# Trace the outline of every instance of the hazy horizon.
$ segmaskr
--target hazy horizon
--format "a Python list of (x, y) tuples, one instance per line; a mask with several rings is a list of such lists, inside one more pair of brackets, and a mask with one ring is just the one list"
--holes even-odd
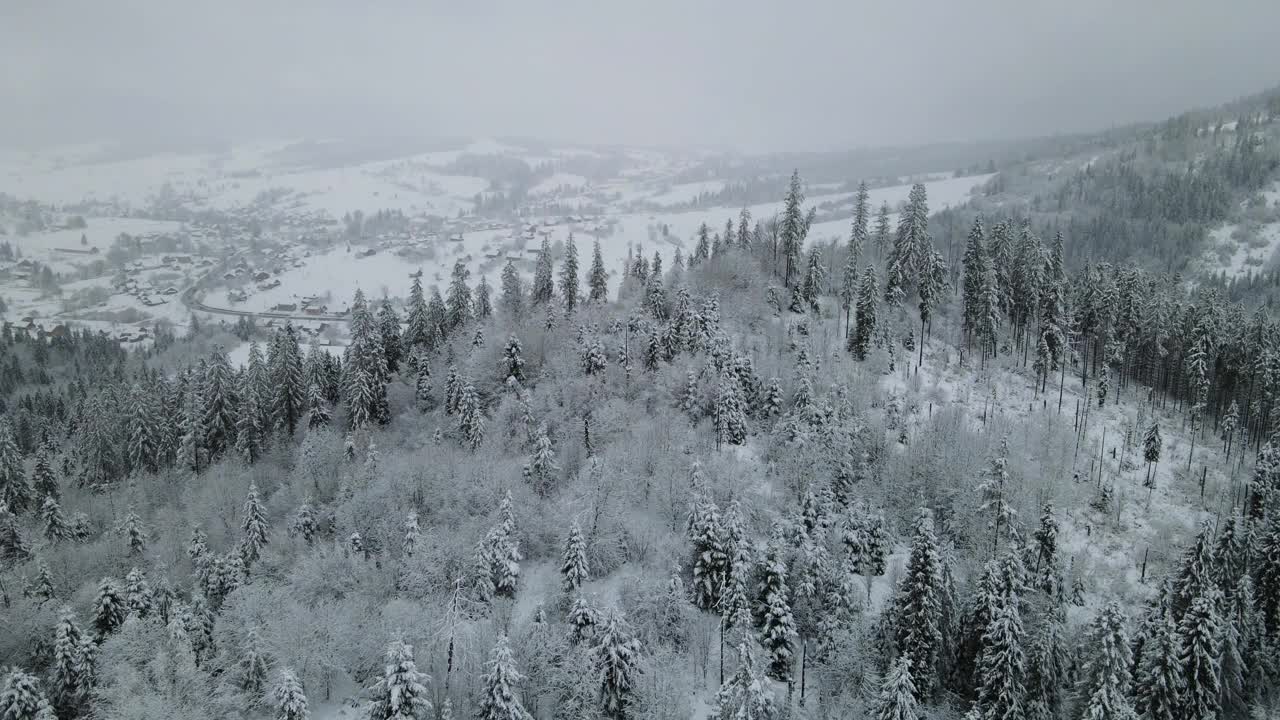
[(0, 145), (24, 147), (101, 140), (423, 137), (525, 136), (557, 141), (602, 144), (725, 147), (750, 152), (837, 149), (1003, 139), (1103, 129), (1220, 103), (1276, 85), (1270, 29), (1280, 24), (1280, 4), (1249, 0), (1235, 4), (1231, 12), (1194, 2), (1131, 3), (1119, 8), (1094, 0), (1049, 9), (996, 1), (961, 7), (934, 1), (859, 8), (838, 2), (736, 3), (732, 13), (708, 3), (657, 2), (623, 8), (570, 0), (546, 7), (501, 0), (455, 4), (392, 2), (367, 7), (322, 0), (299, 12), (233, 0), (210, 7), (179, 7), (156, 0), (133, 0), (122, 4), (21, 2), (0, 32), (8, 59), (0, 70), (0, 89), (15, 112), (0, 115)]

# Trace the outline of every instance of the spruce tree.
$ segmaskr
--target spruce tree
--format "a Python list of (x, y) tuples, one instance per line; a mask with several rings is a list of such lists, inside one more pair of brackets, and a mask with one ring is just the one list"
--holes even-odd
[(538, 306), (549, 302), (554, 295), (553, 270), (549, 239), (544, 236), (535, 264), (535, 268), (531, 291), (531, 305)]
[(55, 453), (51, 441), (44, 441), (38, 448), (31, 478), (31, 486), (37, 498), (52, 498), (60, 502), (62, 496), (58, 480), (55, 474), (50, 459)]
[[(157, 398), (149, 388), (145, 389), (135, 382), (130, 393), (133, 406), (127, 421), (126, 429), (129, 463), (132, 468), (148, 472), (156, 472), (159, 468), (161, 436), (160, 427), (160, 409), (157, 404)], [(46, 457), (45, 471), (48, 467)]]
[(487, 671), (481, 681), (482, 686), (480, 705), (475, 716), (480, 720), (531, 720), (532, 716), (525, 710), (516, 692), (516, 688), (525, 677), (517, 671), (506, 635), (500, 635), (487, 664)]
[(579, 292), (579, 272), (576, 243), (571, 232), (565, 246), (565, 255), (561, 269), (560, 278), (560, 291), (564, 301), (566, 315), (572, 315), (576, 310)]
[(599, 624), (598, 614), (587, 602), (583, 596), (577, 594), (566, 617), (566, 621), (570, 629), (568, 640), (573, 645), (578, 645), (592, 638), (596, 628)]
[(589, 577), (589, 568), (586, 541), (576, 521), (571, 528), (563, 553), (561, 567), (562, 587), (566, 595), (574, 595)]
[(977, 337), (982, 323), (982, 295), (984, 287), (984, 280), (988, 267), (984, 247), (984, 232), (982, 218), (978, 217), (968, 235), (962, 262), (963, 275), (962, 292), (962, 328), (967, 344)]
[(479, 320), (485, 320), (489, 318), (493, 315), (492, 292), (487, 280), (487, 276), (482, 275), (475, 289), (475, 296), (473, 305), (475, 317)]
[(1152, 720), (1177, 720), (1182, 707), (1181, 697), (1184, 685), (1178, 631), (1166, 608), (1158, 608), (1158, 617), (1152, 627), (1152, 633), (1146, 637), (1135, 683), (1136, 709), (1145, 718)]
[[(283, 427), (291, 437), (303, 415), (306, 405), (304, 361), (296, 331), (290, 322), (278, 331), (270, 347), (268, 362), (270, 381), (275, 390), (267, 407), (265, 395), (260, 401), (264, 403), (264, 412), (269, 412), (275, 417), (274, 426)], [(389, 305), (384, 301), (384, 313), (389, 313), (390, 317), (384, 317), (379, 334), (385, 364), (393, 370), (400, 357), (399, 323)], [(264, 431), (274, 424), (263, 422)], [(394, 331), (394, 337), (387, 336)], [(394, 353), (394, 358), (388, 352)]]
[(483, 442), (485, 429), (485, 419), (479, 396), (469, 380), (463, 384), (458, 401), (459, 428), (463, 445), (473, 451), (477, 450)]
[(389, 375), (383, 351), (381, 336), (375, 321), (366, 304), (362, 292), (358, 289), (352, 304), (351, 321), (352, 340), (345, 352), (343, 393), (348, 410), (349, 422), (352, 429), (358, 429), (373, 424), (382, 424), (389, 420), (386, 391)]
[(202, 381), (205, 438), (203, 444), (211, 456), (216, 456), (233, 447), (235, 442), (235, 410), (237, 401), (234, 384), (234, 375), (225, 352), (220, 346), (215, 348), (209, 359)]
[(129, 556), (134, 558), (141, 557), (145, 550), (147, 536), (147, 532), (136, 510), (130, 507), (124, 519), (118, 529), (121, 535), (125, 537)]
[(64, 606), (55, 625), (52, 653), (52, 682), (51, 693), (54, 704), (61, 716), (74, 716), (87, 700), (92, 689), (95, 677), (93, 641), (82, 633), (75, 620), (71, 607)]
[(446, 300), (446, 325), (452, 332), (469, 321), (473, 314), (471, 290), (467, 284), (471, 272), (461, 260), (457, 260), (454, 264)]
[(261, 549), (268, 541), (268, 526), (265, 509), (260, 500), (256, 482), (251, 481), (247, 493), (246, 500), (243, 507), (243, 517), (241, 528), (244, 534), (240, 544), (240, 555), (246, 568), (252, 565), (260, 556)]
[(903, 655), (894, 663), (885, 679), (879, 696), (874, 705), (871, 717), (875, 720), (918, 720), (919, 716), (916, 709), (918, 691), (912, 676), (912, 659)]
[(32, 488), (24, 472), (21, 453), (15, 440), (11, 421), (8, 415), (0, 419), (0, 505), (6, 506), (13, 514), (18, 515), (27, 510), (34, 500)]
[(872, 341), (877, 327), (876, 311), (878, 290), (875, 269), (869, 264), (863, 274), (858, 297), (856, 323), (854, 333), (849, 336), (847, 349), (857, 360), (865, 360), (870, 350)]
[(1220, 600), (1216, 589), (1210, 588), (1196, 597), (1182, 618), (1178, 628), (1181, 646), (1179, 658), (1184, 682), (1181, 697), (1181, 716), (1189, 718), (1205, 718), (1211, 720), (1217, 717), (1221, 706), (1222, 657), (1220, 639), (1222, 629), (1217, 607)]
[(426, 348), (430, 350), (439, 348), (446, 340), (451, 327), (449, 323), (449, 315), (444, 298), (437, 287), (433, 285), (431, 298), (428, 304), (427, 315), (430, 334)]
[(312, 544), (319, 530), (319, 523), (310, 498), (308, 496), (298, 509), (289, 527), (290, 534), (302, 538), (308, 545)]
[(369, 716), (370, 720), (425, 720), (431, 709), (426, 684), (430, 679), (426, 674), (418, 671), (415, 664), (413, 647), (400, 640), (393, 640), (388, 646), (382, 677), (369, 689), (373, 699)]
[(724, 545), (724, 532), (718, 507), (710, 498), (699, 492), (692, 505), (689, 516), (688, 533), (693, 545), (694, 558), (692, 568), (694, 604), (699, 608), (709, 610), (719, 607), (722, 590), (726, 581), (729, 562), (728, 550)]
[(307, 700), (301, 684), (292, 670), (286, 668), (281, 670), (275, 687), (273, 691), (275, 715), (273, 720), (311, 720)]
[(999, 599), (995, 612), (983, 633), (982, 642), (983, 650), (978, 669), (979, 681), (977, 707), (981, 709), (982, 717), (997, 720), (1023, 717), (1025, 699), (1024, 683), (1025, 659), (1022, 646), (1023, 634), (1016, 596), (1009, 595)]
[(607, 300), (607, 273), (604, 266), (599, 239), (593, 241), (592, 263), (588, 275), (589, 298), (590, 302), (602, 302)]
[(66, 520), (56, 499), (52, 496), (45, 496), (40, 512), (41, 519), (45, 536), (55, 544), (72, 536), (71, 529)]
[(942, 642), (942, 583), (941, 562), (934, 533), (932, 513), (926, 509), (922, 509), (917, 520), (905, 576), (901, 581), (895, 602), (895, 616), (897, 623), (895, 638), (898, 654), (910, 658), (920, 680), (917, 686), (921, 699), (932, 694)]
[(1090, 632), (1092, 642), (1080, 682), (1080, 694), (1084, 720), (1136, 720), (1136, 714), (1129, 699), (1132, 658), (1128, 637), (1124, 627), (1125, 620), (1118, 604), (1113, 601), (1107, 604), (1096, 616)]
[(514, 378), (517, 382), (524, 383), (524, 369), (525, 363), (521, 344), (517, 336), (513, 333), (509, 337), (503, 352), (503, 361), (507, 378)]
[(793, 170), (784, 202), (784, 208), (781, 223), (781, 250), (783, 254), (783, 280), (785, 288), (791, 288), (799, 281), (801, 252), (808, 228), (801, 207), (804, 197), (798, 170)]
[(5, 678), (3, 688), (0, 692), (0, 717), (4, 720), (54, 720), (53, 711), (41, 690), (37, 678), (13, 666)]
[(108, 578), (103, 578), (99, 585), (94, 607), (94, 616), (93, 625), (99, 636), (104, 638), (116, 630), (125, 620), (127, 613), (127, 605), (122, 592), (115, 580)]
[(556, 455), (550, 438), (545, 423), (540, 423), (534, 436), (534, 447), (531, 453), (529, 461), (523, 469), (523, 477), (539, 495), (547, 495), (553, 487), (559, 468), (556, 462)]
[(599, 692), (602, 711), (606, 717), (620, 719), (626, 716), (627, 709), (631, 702), (638, 671), (639, 644), (618, 609), (611, 609), (599, 632), (594, 652), (596, 672), (599, 678)]
[(768, 682), (760, 676), (756, 667), (756, 661), (749, 641), (737, 644), (738, 665), (733, 675), (718, 690), (715, 697), (715, 704), (711, 717), (715, 720), (773, 720), (783, 715), (777, 706)]
[(778, 681), (791, 682), (792, 663), (795, 652), (796, 626), (788, 598), (787, 569), (778, 542), (771, 542), (763, 564), (763, 576), (760, 589), (759, 604), (761, 642), (770, 656), (769, 675)]
[(259, 395), (258, 385), (247, 371), (242, 377), (240, 387), (240, 401), (237, 409), (236, 430), (236, 450), (248, 464), (253, 464), (260, 457), (264, 441), (265, 428), (261, 425), (263, 414), (262, 401)]
[(141, 618), (145, 618), (151, 613), (153, 602), (152, 591), (146, 580), (145, 574), (134, 566), (125, 578), (125, 601), (129, 614)]
[(522, 319), (524, 306), (524, 296), (523, 281), (512, 260), (508, 260), (504, 266), (502, 274), (500, 305), (505, 313), (514, 320)]
[(240, 689), (256, 701), (262, 697), (266, 691), (266, 685), (268, 674), (268, 660), (263, 650), (261, 640), (255, 627), (250, 629), (238, 663), (237, 683)]
[(407, 326), (402, 336), (402, 342), (405, 347), (406, 353), (411, 349), (425, 347), (428, 343), (432, 333), (428, 313), (428, 309), (421, 281), (421, 272), (412, 274), (413, 280), (408, 303), (407, 316)]
[(313, 383), (308, 386), (308, 408), (307, 421), (308, 429), (313, 430), (328, 426), (331, 421), (331, 412), (327, 400), (324, 396), (320, 387)]
[(56, 589), (54, 585), (52, 574), (47, 564), (42, 558), (37, 561), (37, 577), (32, 583), (29, 594), (33, 597), (38, 598), (41, 603), (53, 599), (56, 594)]
[(713, 420), (715, 431), (716, 445), (718, 449), (725, 445), (743, 445), (746, 441), (747, 432), (746, 421), (746, 407), (740, 396), (740, 383), (727, 367), (720, 377), (717, 387), (713, 409)]

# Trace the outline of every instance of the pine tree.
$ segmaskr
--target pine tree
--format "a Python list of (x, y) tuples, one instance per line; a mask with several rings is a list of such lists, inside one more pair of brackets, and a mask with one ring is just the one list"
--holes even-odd
[(928, 234), (928, 210), (925, 186), (919, 183), (912, 186), (906, 208), (900, 218), (895, 241), (887, 261), (888, 277), (885, 292), (885, 299), (892, 307), (900, 306), (905, 298), (906, 292), (917, 285), (929, 258), (931, 240)]
[(724, 544), (724, 533), (718, 508), (712, 500), (699, 491), (690, 509), (688, 528), (688, 533), (693, 545), (694, 560), (692, 568), (694, 604), (699, 608), (709, 610), (719, 607), (722, 590), (726, 581), (729, 562), (728, 550)]
[(825, 271), (821, 263), (821, 255), (818, 247), (814, 246), (810, 250), (806, 267), (801, 285), (800, 295), (810, 310), (816, 313), (819, 311), (819, 302), (825, 277)]
[(880, 695), (873, 708), (871, 717), (875, 720), (917, 720), (918, 716), (916, 708), (918, 691), (913, 679), (911, 670), (913, 662), (910, 657), (902, 656), (894, 663), (884, 681)]
[(1209, 589), (1196, 597), (1178, 625), (1181, 646), (1179, 658), (1185, 683), (1181, 696), (1181, 717), (1215, 719), (1220, 709), (1222, 660), (1220, 638), (1222, 628), (1216, 605), (1220, 600), (1215, 589)]
[(255, 628), (250, 628), (239, 662), (237, 682), (240, 689), (256, 701), (262, 697), (266, 691), (266, 684), (269, 670), (267, 657), (264, 653), (258, 633)]
[(1171, 608), (1174, 620), (1179, 623), (1196, 598), (1208, 592), (1212, 586), (1215, 573), (1210, 547), (1212, 531), (1211, 525), (1206, 521), (1201, 526), (1191, 545), (1185, 551), (1182, 564), (1174, 580), (1171, 601)]
[(582, 585), (589, 578), (589, 568), (586, 541), (576, 521), (572, 526), (563, 552), (561, 565), (562, 587), (566, 595), (572, 595), (579, 591)]
[(36, 458), (31, 477), (31, 485), (36, 497), (43, 498), (52, 498), (60, 502), (62, 496), (58, 481), (49, 458), (56, 453), (50, 441), (42, 442), (37, 451)]
[(319, 530), (319, 523), (309, 496), (298, 509), (289, 527), (290, 534), (301, 537), (308, 545), (312, 544)]
[(554, 295), (553, 270), (549, 239), (544, 236), (535, 264), (535, 269), (531, 291), (531, 304), (535, 306), (550, 302)]
[(244, 517), (242, 521), (241, 528), (244, 534), (240, 544), (240, 555), (247, 570), (260, 556), (260, 549), (268, 543), (268, 526), (265, 509), (260, 500), (257, 486), (255, 482), (251, 481), (247, 492), (247, 496), (243, 508)]
[(1053, 720), (1061, 715), (1063, 702), (1062, 684), (1067, 673), (1068, 655), (1064, 642), (1063, 633), (1065, 614), (1059, 607), (1047, 612), (1039, 632), (1034, 637), (1028, 654), (1026, 692), (1026, 717), (1030, 720)]
[(565, 255), (561, 269), (560, 278), (560, 290), (564, 301), (566, 315), (572, 315), (576, 309), (579, 295), (579, 270), (576, 245), (572, 232), (570, 233), (565, 246)]
[(5, 678), (3, 690), (0, 690), (0, 717), (4, 720), (54, 720), (53, 711), (44, 695), (41, 691), (36, 677), (26, 673), (16, 667), (12, 667)]
[(358, 429), (375, 423), (380, 424), (389, 420), (386, 391), (389, 375), (384, 355), (381, 334), (365, 302), (362, 291), (357, 290), (352, 304), (351, 321), (352, 340), (345, 352), (343, 394), (348, 408), (349, 422), (352, 429)]
[(242, 377), (239, 391), (240, 401), (237, 409), (236, 430), (236, 449), (245, 462), (252, 464), (261, 456), (265, 429), (262, 425), (263, 410), (257, 382), (255, 382), (251, 372), (246, 372)]
[(68, 539), (72, 536), (71, 529), (62, 513), (57, 500), (51, 496), (45, 496), (40, 512), (44, 533), (47, 538), (55, 543)]
[(1149, 488), (1154, 488), (1155, 482), (1152, 476), (1152, 467), (1154, 463), (1158, 463), (1161, 455), (1162, 443), (1158, 423), (1154, 422), (1148, 427), (1143, 439), (1143, 456), (1148, 466), (1146, 479), (1143, 485)]
[(859, 291), (857, 306), (857, 317), (854, 333), (850, 335), (847, 344), (847, 349), (857, 360), (865, 360), (870, 349), (872, 340), (877, 326), (876, 313), (877, 297), (878, 293), (876, 275), (873, 267), (869, 264), (864, 272)]
[(690, 256), (689, 266), (692, 269), (710, 258), (711, 252), (709, 236), (710, 230), (705, 222), (700, 225), (697, 234), (697, 240), (694, 251)]
[(631, 701), (638, 669), (639, 644), (619, 611), (612, 608), (601, 628), (594, 651), (596, 670), (600, 679), (599, 693), (602, 710), (606, 717), (618, 719), (623, 718)]
[(740, 396), (740, 383), (727, 367), (721, 375), (717, 388), (713, 410), (713, 415), (717, 450), (725, 445), (743, 445), (746, 441), (747, 432), (746, 421), (746, 408)]
[(31, 586), (29, 594), (33, 597), (38, 598), (41, 603), (53, 599), (56, 593), (56, 589), (54, 585), (52, 574), (47, 564), (42, 558), (37, 561), (37, 576)]
[(546, 495), (552, 489), (559, 467), (556, 463), (556, 455), (545, 424), (540, 422), (535, 435), (534, 446), (529, 462), (524, 466), (523, 473), (525, 479), (539, 495)]
[(129, 556), (134, 558), (141, 557), (145, 550), (147, 532), (137, 512), (131, 507), (118, 529), (121, 535), (125, 536)]
[(476, 716), (480, 720), (531, 720), (532, 716), (525, 710), (516, 693), (516, 687), (525, 678), (517, 671), (506, 635), (500, 635), (487, 665), (488, 670), (482, 679), (481, 701)]
[(805, 199), (798, 171), (794, 170), (792, 174), (784, 201), (784, 207), (780, 230), (784, 267), (783, 275), (784, 287), (792, 288), (799, 279), (801, 250), (803, 246), (807, 229), (801, 205)]
[(716, 693), (714, 710), (710, 718), (717, 720), (773, 720), (782, 716), (774, 700), (773, 693), (766, 680), (759, 675), (755, 665), (756, 661), (749, 642), (742, 642), (737, 645), (738, 667), (732, 676), (720, 688)]
[(6, 506), (0, 503), (0, 560), (16, 563), (23, 562), (29, 558), (30, 550), (26, 542), (22, 537), (17, 525), (17, 518), (10, 512)]
[(502, 292), (500, 300), (500, 304), (506, 314), (510, 317), (517, 320), (522, 319), (524, 306), (524, 296), (523, 281), (512, 260), (508, 260), (502, 271)]
[[(148, 472), (156, 472), (159, 467), (161, 437), (160, 428), (160, 409), (157, 404), (157, 398), (149, 388), (145, 390), (135, 382), (130, 394), (133, 406), (127, 421), (126, 432), (128, 440), (128, 454), (130, 467)], [(48, 473), (48, 466), (46, 457), (44, 471)]]
[(383, 355), (387, 366), (388, 372), (394, 374), (398, 369), (401, 361), (404, 356), (403, 342), (400, 325), (400, 320), (389, 298), (383, 298), (378, 310), (378, 327), (383, 349)]
[(370, 689), (373, 700), (369, 716), (370, 720), (425, 720), (431, 709), (426, 684), (430, 679), (426, 674), (418, 671), (415, 664), (413, 647), (400, 640), (393, 640), (388, 646), (383, 675)]
[(984, 232), (982, 218), (978, 217), (968, 235), (962, 262), (963, 275), (962, 294), (962, 327), (967, 343), (978, 337), (982, 321), (982, 296), (984, 288), (984, 281), (988, 268), (988, 263), (984, 248)]
[(1129, 700), (1130, 680), (1132, 657), (1128, 638), (1124, 628), (1124, 617), (1117, 603), (1111, 602), (1103, 608), (1095, 618), (1091, 631), (1093, 644), (1084, 668), (1080, 686), (1084, 720), (1136, 720), (1136, 714)]
[(153, 602), (152, 592), (143, 572), (134, 566), (126, 576), (125, 587), (125, 601), (129, 614), (141, 618), (146, 618), (151, 611)]
[(0, 505), (6, 506), (15, 516), (27, 510), (34, 499), (32, 489), (24, 472), (21, 454), (14, 437), (11, 420), (6, 416), (0, 419)]
[(275, 701), (275, 713), (274, 720), (310, 720), (308, 703), (301, 684), (291, 669), (281, 669), (273, 694)]
[(99, 585), (98, 591), (94, 606), (94, 627), (101, 638), (110, 634), (124, 622), (127, 614), (127, 606), (121, 590), (115, 581), (110, 578), (103, 578)]
[(423, 290), (420, 272), (414, 274), (408, 303), (407, 318), (407, 327), (402, 336), (402, 341), (407, 351), (412, 348), (422, 348), (428, 344), (432, 334), (426, 301)]
[(1006, 497), (1009, 474), (1007, 470), (1008, 456), (1008, 436), (1001, 438), (999, 448), (992, 458), (990, 467), (978, 489), (983, 501), (979, 509), (982, 512), (990, 512), (993, 516), (988, 526), (993, 528), (993, 542), (992, 557), (999, 553), (999, 543), (1002, 527), (1007, 533), (1011, 528), (1016, 511), (1009, 505)]
[(597, 612), (587, 602), (583, 596), (577, 594), (566, 617), (566, 621), (570, 628), (569, 641), (571, 645), (579, 645), (593, 637), (596, 628), (599, 624), (599, 618)]
[(1024, 683), (1025, 659), (1022, 647), (1022, 626), (1018, 610), (1016, 596), (1011, 595), (1000, 598), (995, 611), (982, 636), (982, 655), (979, 662), (978, 675), (980, 680), (976, 707), (981, 709), (982, 717), (997, 720), (1022, 717), (1024, 713)]
[(203, 445), (212, 456), (216, 456), (233, 447), (235, 442), (235, 409), (237, 401), (235, 396), (234, 375), (225, 352), (220, 346), (215, 348), (208, 361), (202, 383), (205, 437)]
[[(303, 357), (299, 343), (297, 332), (291, 323), (286, 323), (285, 327), (277, 331), (269, 348), (268, 366), (271, 386), (275, 389), (273, 394), (261, 393), (265, 412), (270, 412), (275, 417), (274, 426), (283, 427), (291, 437), (303, 414), (306, 401), (306, 382)], [(384, 361), (393, 371), (401, 355), (398, 320), (388, 304), (384, 301), (384, 315), (379, 338), (383, 353)], [(263, 422), (264, 432), (273, 423)], [(270, 397), (270, 404), (266, 404), (266, 397)]]
[(489, 318), (493, 315), (492, 292), (487, 280), (487, 276), (482, 275), (475, 289), (474, 307), (475, 317), (479, 320), (485, 320)]
[(73, 717), (89, 697), (95, 678), (93, 641), (82, 633), (75, 621), (73, 611), (64, 605), (54, 629), (52, 679), (51, 695), (60, 715)]
[(474, 452), (479, 448), (483, 441), (485, 429), (485, 418), (479, 397), (473, 385), (468, 380), (463, 385), (458, 401), (459, 428), (463, 444)]
[(589, 272), (588, 281), (590, 302), (602, 302), (607, 300), (607, 273), (604, 266), (599, 240), (597, 238), (593, 243), (592, 263)]
[(1047, 502), (1042, 507), (1039, 527), (1033, 534), (1036, 553), (1036, 586), (1051, 597), (1055, 596), (1061, 591), (1062, 579), (1058, 568), (1057, 553), (1058, 526), (1051, 503)]
[(446, 323), (449, 330), (455, 330), (468, 322), (473, 315), (472, 300), (472, 294), (467, 282), (470, 276), (470, 271), (461, 260), (457, 260), (454, 264), (446, 300), (447, 316)]
[(1136, 708), (1144, 718), (1151, 720), (1177, 720), (1182, 706), (1181, 694), (1184, 686), (1178, 634), (1172, 618), (1165, 608), (1158, 608), (1159, 617), (1152, 626), (1153, 633), (1145, 639), (1135, 685)]
[(791, 682), (792, 663), (795, 650), (796, 628), (788, 597), (787, 570), (779, 543), (771, 542), (763, 566), (763, 577), (760, 589), (761, 642), (770, 655), (769, 675), (778, 681)]
[(895, 638), (898, 654), (910, 658), (920, 680), (917, 686), (921, 699), (932, 694), (942, 641), (941, 562), (934, 533), (932, 513), (926, 509), (922, 509), (916, 522), (915, 531), (905, 577), (901, 581), (895, 603), (895, 615), (897, 622)]
[(331, 421), (331, 411), (320, 387), (313, 383), (308, 386), (308, 410), (307, 421), (308, 429), (313, 430), (328, 426)]
[(507, 378), (514, 378), (518, 382), (523, 383), (525, 379), (524, 374), (525, 362), (522, 355), (522, 346), (517, 336), (513, 333), (509, 337), (503, 352), (503, 360)]

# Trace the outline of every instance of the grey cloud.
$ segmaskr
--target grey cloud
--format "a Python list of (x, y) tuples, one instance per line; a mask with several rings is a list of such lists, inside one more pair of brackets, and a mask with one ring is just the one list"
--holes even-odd
[(1080, 130), (1161, 117), (1190, 107), (1221, 102), (1277, 83), (1272, 29), (1280, 25), (1280, 3), (1264, 0), (1206, 3), (1192, 0), (1040, 2), (901, 2), (710, 0), (630, 2), (476, 0), (450, 3), (397, 0), (363, 3), (335, 0), (197, 3), (151, 0), (37, 2), (12, 0), (0, 29), (0, 93), (8, 110), (0, 114), (0, 144), (119, 138), (416, 135), (520, 135), (603, 143), (728, 145), (751, 150), (830, 148), (988, 138)]

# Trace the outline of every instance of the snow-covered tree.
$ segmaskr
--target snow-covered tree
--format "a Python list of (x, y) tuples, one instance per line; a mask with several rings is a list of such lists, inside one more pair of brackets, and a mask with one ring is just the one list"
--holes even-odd
[(9, 670), (4, 681), (3, 688), (0, 692), (0, 717), (4, 720), (54, 720), (53, 710), (40, 688), (37, 678), (13, 666)]
[(0, 419), (0, 505), (4, 505), (15, 515), (23, 513), (34, 500), (32, 488), (24, 472), (21, 453), (15, 441), (11, 421), (8, 415)]
[(116, 581), (110, 578), (103, 578), (99, 585), (94, 607), (94, 616), (93, 625), (100, 637), (104, 637), (115, 631), (125, 620), (128, 608), (123, 594)]
[(742, 642), (737, 645), (738, 665), (734, 673), (720, 688), (716, 693), (715, 704), (711, 717), (717, 720), (774, 720), (782, 715), (774, 699), (772, 691), (767, 680), (760, 675), (756, 667), (755, 657), (749, 642)]
[(795, 652), (796, 626), (789, 600), (789, 592), (787, 584), (787, 568), (782, 556), (782, 549), (779, 542), (770, 542), (763, 564), (761, 583), (758, 602), (759, 606), (761, 642), (770, 656), (769, 675), (780, 681), (791, 682), (792, 664)]
[(1182, 707), (1181, 695), (1184, 685), (1177, 628), (1166, 607), (1160, 607), (1156, 610), (1158, 616), (1150, 626), (1151, 632), (1145, 639), (1135, 681), (1136, 711), (1149, 720), (1177, 720)]
[(515, 662), (506, 635), (500, 635), (487, 664), (487, 671), (481, 681), (482, 686), (480, 704), (476, 714), (477, 720), (531, 720), (531, 716), (524, 708), (517, 693), (516, 688), (524, 678), (515, 667)]
[(78, 709), (87, 701), (95, 680), (94, 655), (94, 642), (83, 634), (75, 621), (74, 615), (70, 607), (64, 606), (55, 625), (52, 653), (52, 699), (60, 714), (69, 716), (77, 714)]
[(910, 658), (918, 679), (917, 688), (922, 699), (932, 694), (942, 642), (942, 571), (936, 536), (934, 532), (932, 512), (922, 509), (916, 522), (914, 535), (905, 575), (900, 584), (895, 602), (896, 632), (895, 637), (898, 654)]
[(1118, 604), (1113, 601), (1105, 606), (1095, 618), (1090, 633), (1092, 641), (1080, 682), (1080, 690), (1083, 720), (1136, 720), (1136, 714), (1129, 699), (1132, 659), (1128, 636), (1125, 630), (1125, 620)]
[(913, 680), (911, 658), (902, 655), (892, 666), (883, 683), (880, 694), (873, 707), (871, 717), (875, 720), (918, 720), (916, 697), (919, 693)]
[(591, 302), (601, 302), (607, 300), (608, 291), (607, 284), (608, 280), (602, 257), (599, 239), (597, 238), (593, 243), (592, 261), (588, 276), (589, 298)]
[(452, 332), (466, 323), (472, 318), (472, 294), (467, 282), (470, 276), (470, 271), (461, 260), (456, 260), (452, 269), (451, 278), (446, 300), (446, 325)]
[(153, 601), (152, 592), (144, 573), (134, 566), (126, 576), (125, 585), (125, 600), (129, 614), (141, 618), (146, 618), (152, 610)]
[(256, 628), (250, 628), (238, 662), (236, 681), (240, 689), (256, 701), (262, 698), (265, 692), (269, 669), (269, 663)]
[(1221, 708), (1222, 672), (1221, 622), (1217, 606), (1221, 602), (1216, 589), (1208, 589), (1195, 598), (1179, 624), (1180, 648), (1179, 656), (1184, 684), (1181, 694), (1181, 717), (1192, 718), (1216, 718)]
[(564, 301), (566, 315), (572, 315), (577, 308), (580, 281), (578, 259), (576, 245), (573, 234), (570, 232), (565, 247), (565, 255), (561, 269), (560, 278), (560, 291)]
[(548, 236), (544, 236), (535, 263), (535, 268), (531, 290), (531, 304), (535, 306), (550, 302), (554, 295), (553, 266)]
[(512, 260), (508, 260), (504, 266), (501, 277), (501, 294), (499, 303), (503, 310), (509, 317), (518, 320), (522, 318), (524, 307), (524, 294), (523, 281)]
[(513, 333), (509, 337), (503, 351), (503, 361), (506, 377), (514, 378), (518, 382), (523, 383), (525, 379), (524, 374), (525, 363), (521, 344), (517, 336)]
[(415, 664), (413, 647), (400, 640), (393, 640), (388, 646), (383, 674), (370, 689), (373, 699), (369, 715), (369, 720), (427, 720), (431, 708), (426, 684), (431, 679), (424, 673), (418, 671)]
[(552, 489), (559, 467), (556, 462), (556, 455), (545, 423), (540, 423), (534, 436), (534, 447), (530, 455), (529, 462), (523, 467), (523, 475), (525, 479), (539, 495), (546, 495)]
[(275, 716), (273, 720), (310, 720), (310, 714), (307, 700), (301, 684), (292, 670), (286, 668), (281, 670), (275, 687), (273, 691)]
[(611, 609), (599, 630), (594, 651), (595, 665), (599, 680), (599, 692), (602, 711), (606, 717), (618, 719), (625, 717), (626, 711), (631, 702), (637, 677), (640, 646), (618, 609)]
[(259, 558), (261, 549), (268, 541), (268, 525), (265, 509), (260, 500), (256, 482), (251, 481), (243, 508), (243, 517), (241, 528), (244, 534), (240, 544), (240, 554), (247, 569)]
[(134, 507), (130, 507), (124, 519), (117, 530), (125, 538), (129, 556), (135, 558), (142, 556), (146, 547), (147, 531)]
[(570, 629), (568, 638), (571, 645), (579, 645), (593, 637), (596, 628), (600, 621), (597, 611), (592, 607), (582, 595), (577, 595), (574, 600), (566, 617), (566, 621)]
[(459, 429), (463, 445), (475, 452), (483, 442), (485, 429), (485, 418), (479, 397), (473, 385), (468, 379), (462, 386), (458, 401)]
[(978, 669), (979, 686), (976, 707), (980, 709), (983, 717), (993, 720), (1023, 717), (1025, 709), (1024, 684), (1025, 662), (1022, 625), (1015, 595), (1001, 598), (982, 636), (982, 654)]
[(563, 551), (561, 567), (562, 587), (567, 596), (577, 592), (589, 576), (589, 568), (586, 541), (576, 520), (572, 526)]
[(859, 289), (856, 309), (857, 313), (854, 332), (848, 336), (846, 349), (858, 360), (865, 360), (870, 349), (877, 325), (876, 311), (878, 299), (877, 281), (874, 266), (868, 265), (863, 274)]

